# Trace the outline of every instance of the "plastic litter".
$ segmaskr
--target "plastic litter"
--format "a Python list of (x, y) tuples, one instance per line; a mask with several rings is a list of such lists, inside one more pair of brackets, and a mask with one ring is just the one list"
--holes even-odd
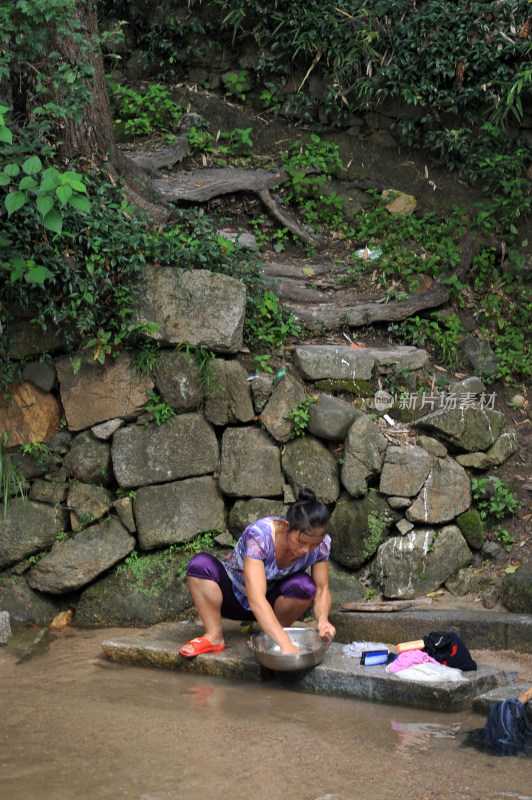
[(355, 255), (364, 260), (374, 260), (378, 258), (382, 255), (382, 249), (378, 248), (374, 250), (370, 250), (367, 246), (364, 248), (356, 251)]

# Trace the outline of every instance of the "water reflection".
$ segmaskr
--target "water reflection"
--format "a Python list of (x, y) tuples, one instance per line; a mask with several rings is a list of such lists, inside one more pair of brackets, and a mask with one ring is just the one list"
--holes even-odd
[(461, 727), (460, 723), (456, 722), (446, 726), (434, 723), (423, 722), (411, 723), (401, 722), (391, 719), (391, 729), (397, 733), (397, 742), (395, 746), (395, 751), (397, 755), (409, 757), (415, 757), (415, 751), (419, 749), (427, 750), (432, 738), (455, 738), (457, 733)]
[(215, 692), (213, 687), (208, 685), (200, 685), (198, 686), (193, 686), (189, 688), (184, 692), (185, 696), (190, 696), (196, 704), (206, 706), (212, 704), (216, 697)]

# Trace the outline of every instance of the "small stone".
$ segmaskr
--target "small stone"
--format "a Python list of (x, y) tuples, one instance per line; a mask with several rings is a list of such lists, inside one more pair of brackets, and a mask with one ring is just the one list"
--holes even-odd
[(456, 456), (456, 461), (462, 466), (466, 468), (480, 470), (488, 470), (492, 465), (492, 459), (483, 452), (477, 452), (471, 453), (460, 454)]
[(499, 591), (497, 586), (493, 586), (483, 595), (482, 600), (482, 604), (484, 608), (490, 609), (494, 608), (497, 604), (499, 599)]
[(124, 425), (124, 420), (120, 418), (115, 418), (94, 426), (90, 429), (95, 437), (102, 440), (110, 439), (116, 430)]
[(510, 407), (520, 408), (524, 406), (526, 400), (524, 396), (520, 394), (517, 394), (512, 397), (508, 403)]
[(227, 531), (225, 531), (214, 537), (214, 541), (221, 546), (225, 546), (230, 547), (233, 545), (234, 541), (233, 536)]
[(498, 543), (489, 541), (483, 545), (482, 550), (482, 554), (483, 556), (492, 560), (495, 560), (501, 552), (501, 547)]
[(405, 497), (401, 497), (393, 496), (387, 498), (388, 503), (391, 508), (400, 510), (409, 507), (411, 504), (411, 498)]
[(397, 522), (396, 526), (400, 534), (404, 536), (411, 531), (414, 527), (414, 525), (403, 518)]
[(430, 454), (435, 456), (444, 458), (448, 453), (447, 449), (444, 444), (433, 438), (428, 436), (423, 435), (418, 438), (417, 444), (424, 449)]
[(0, 646), (6, 645), (12, 636), (10, 624), (10, 617), (9, 612), (5, 611), (0, 611)]

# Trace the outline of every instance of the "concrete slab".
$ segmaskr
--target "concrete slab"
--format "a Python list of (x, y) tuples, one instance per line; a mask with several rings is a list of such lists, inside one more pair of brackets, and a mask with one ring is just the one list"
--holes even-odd
[(105, 640), (101, 643), (105, 654), (112, 661), (177, 670), (199, 674), (206, 674), (234, 680), (272, 680), (298, 691), (423, 708), (438, 711), (456, 711), (471, 707), (475, 697), (508, 683), (504, 671), (490, 666), (480, 666), (476, 672), (462, 673), (466, 681), (455, 684), (416, 683), (402, 679), (398, 674), (388, 674), (384, 666), (362, 667), (358, 659), (342, 655), (342, 644), (333, 641), (322, 664), (310, 670), (291, 673), (266, 670), (256, 660), (247, 646), (247, 635), (242, 632), (237, 622), (223, 626), (227, 645), (226, 650), (187, 659), (179, 655), (179, 647), (186, 641), (200, 634), (201, 627), (188, 623), (165, 623), (141, 632)]

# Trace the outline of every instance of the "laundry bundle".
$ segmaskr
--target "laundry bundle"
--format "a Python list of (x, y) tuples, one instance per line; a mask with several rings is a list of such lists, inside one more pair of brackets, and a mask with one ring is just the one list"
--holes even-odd
[(423, 637), (424, 646), (423, 649), (431, 657), (441, 664), (465, 671), (473, 671), (477, 669), (477, 664), (472, 658), (468, 649), (459, 636), (455, 633), (451, 633), (436, 631), (429, 634)]

